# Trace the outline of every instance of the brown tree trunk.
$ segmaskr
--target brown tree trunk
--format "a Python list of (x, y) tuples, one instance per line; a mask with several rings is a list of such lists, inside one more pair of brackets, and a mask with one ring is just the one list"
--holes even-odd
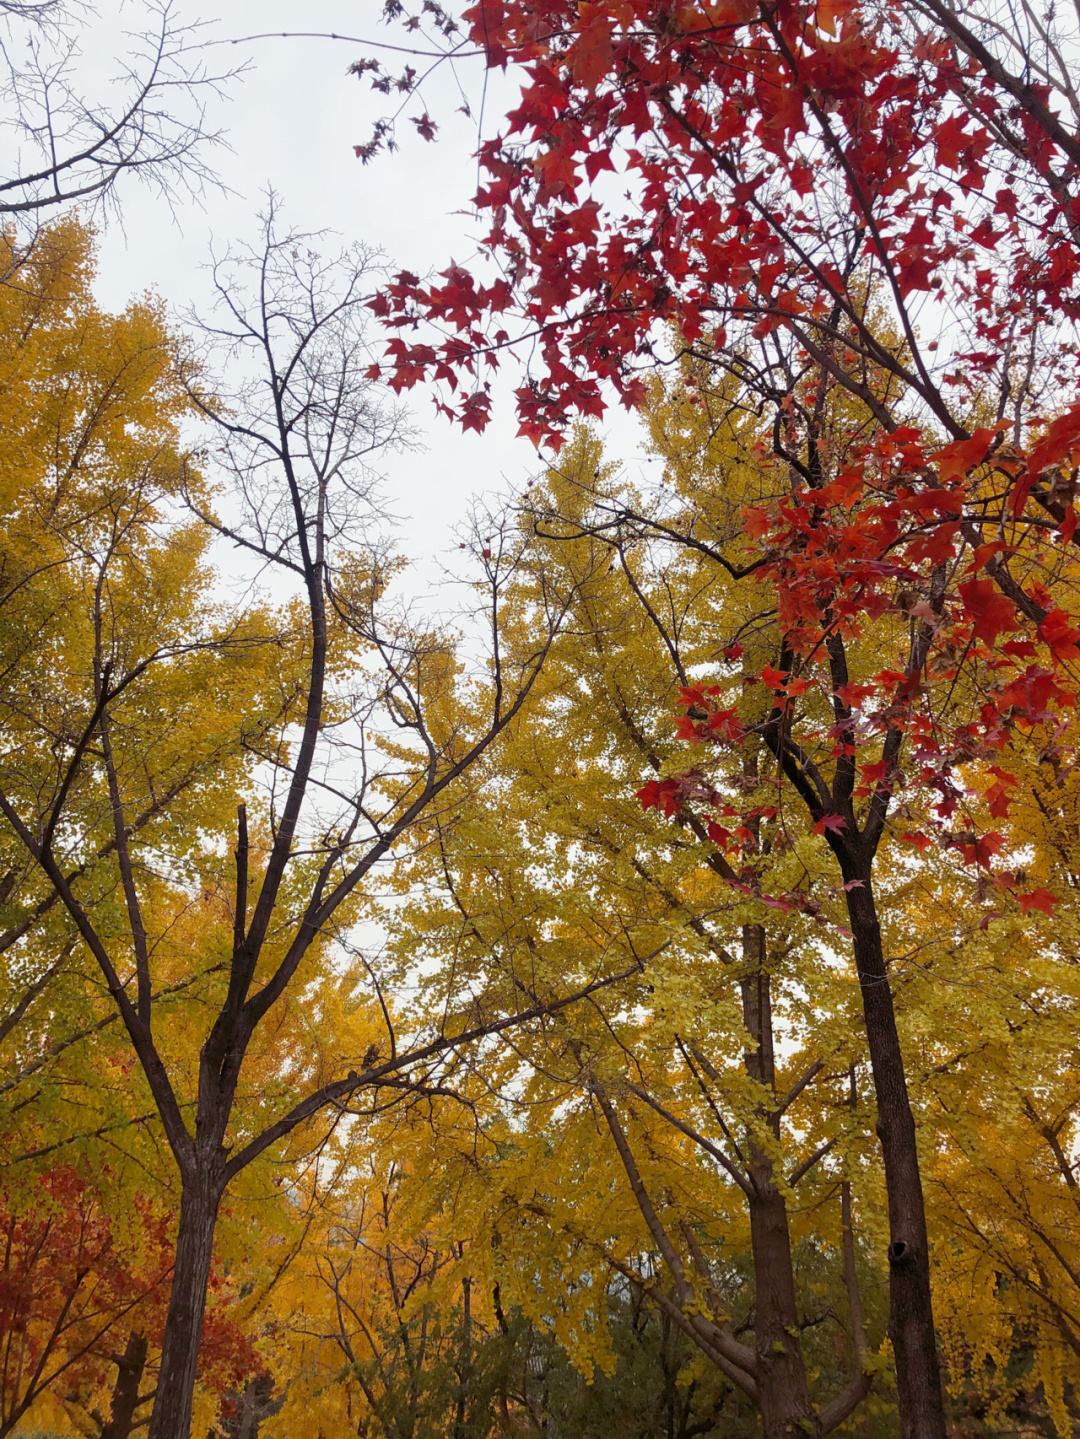
[[(798, 1312), (786, 1201), (776, 1185), (771, 1157), (750, 1134), (748, 1139), (751, 1192), (748, 1199), (755, 1287), (754, 1331), (759, 1405), (764, 1439), (805, 1439), (821, 1432), (810, 1394), (798, 1327)], [(746, 1071), (774, 1097), (775, 1079), (770, 980), (766, 966), (765, 931), (760, 925), (744, 926), (742, 938), (743, 959), (748, 968), (740, 984), (744, 1025), (757, 1046), (745, 1054)], [(771, 1101), (760, 1117), (777, 1135), (778, 1125)]]
[(148, 1345), (146, 1336), (132, 1331), (123, 1354), (115, 1356), (118, 1372), (113, 1391), (109, 1422), (102, 1428), (101, 1439), (128, 1439), (134, 1425), (139, 1398), (139, 1389), (146, 1364)]
[(787, 1212), (783, 1196), (770, 1184), (765, 1193), (749, 1205), (755, 1284), (754, 1328), (758, 1391), (764, 1439), (806, 1439), (821, 1432), (809, 1391), (799, 1334)]
[[(222, 1437), (230, 1436), (234, 1439), (257, 1439), (264, 1420), (279, 1411), (282, 1401), (273, 1397), (273, 1383), (267, 1374), (261, 1374), (245, 1384), (239, 1396), (238, 1411), (225, 1427)], [(357, 1425), (357, 1434), (362, 1435), (368, 1432), (366, 1419)], [(217, 1430), (213, 1438), (217, 1439)]]
[(147, 1439), (189, 1439), (199, 1350), (212, 1260), (215, 1228), (222, 1188), (207, 1164), (197, 1165), (192, 1173), (184, 1175), (173, 1278), (165, 1326), (158, 1382)]
[(472, 1282), (470, 1277), (465, 1276), (462, 1282), (462, 1325), (460, 1349), (456, 1368), (457, 1386), (456, 1408), (453, 1429), (453, 1439), (466, 1439), (468, 1427), (467, 1422), (472, 1363), (472, 1313), (471, 1294)]
[(868, 864), (863, 872), (844, 873), (845, 882), (858, 882), (845, 893), (853, 940), (853, 952), (859, 978), (877, 1110), (877, 1131), (883, 1155), (890, 1230), (889, 1250), (890, 1300), (889, 1334), (894, 1350), (902, 1439), (946, 1439), (945, 1411), (932, 1307), (928, 1238), (913, 1117)]

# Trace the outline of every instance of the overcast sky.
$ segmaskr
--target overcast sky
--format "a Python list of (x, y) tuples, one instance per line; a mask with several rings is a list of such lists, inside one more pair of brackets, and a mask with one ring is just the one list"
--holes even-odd
[[(406, 121), (400, 128), (401, 149), (363, 166), (352, 152), (390, 103), (346, 71), (362, 51), (360, 44), (317, 39), (273, 37), (213, 48), (212, 55), (223, 67), (248, 62), (248, 74), (229, 87), (230, 99), (211, 106), (210, 125), (226, 128), (230, 149), (219, 151), (215, 163), (227, 192), (207, 194), (202, 207), (186, 206), (176, 216), (151, 192), (129, 184), (122, 193), (123, 225), (111, 224), (101, 241), (99, 293), (103, 302), (116, 307), (144, 288), (153, 288), (179, 308), (205, 295), (205, 264), (210, 245), (252, 235), (262, 193), (268, 185), (280, 193), (288, 223), (306, 229), (328, 229), (382, 247), (396, 265), (423, 273), (452, 259), (467, 263), (474, 252), (475, 225), (464, 211), (476, 187), (477, 120), (458, 114), (463, 91), (475, 112), (483, 101), (483, 73), (474, 61), (453, 73), (444, 65), (425, 86), (425, 104), (440, 126), (438, 143), (426, 144)], [(426, 448), (420, 453), (390, 458), (386, 465), (394, 510), (404, 518), (402, 539), (406, 552), (422, 560), (449, 546), (470, 495), (514, 485), (539, 467), (533, 446), (514, 437), (516, 422), (504, 403), (484, 436), (463, 435), (433, 413), (429, 395), (417, 389), (410, 399)], [(225, 0), (217, 18), (207, 0), (176, 0), (183, 18), (214, 20), (209, 34), (222, 41), (266, 31), (336, 31), (376, 40), (400, 39), (378, 24), (379, 0)], [(104, 79), (122, 26), (135, 27), (144, 13), (141, 0), (100, 0), (92, 63)], [(614, 453), (631, 461), (637, 444), (636, 422), (616, 411), (605, 426)], [(485, 130), (489, 133), (516, 87), (495, 77), (487, 86)]]

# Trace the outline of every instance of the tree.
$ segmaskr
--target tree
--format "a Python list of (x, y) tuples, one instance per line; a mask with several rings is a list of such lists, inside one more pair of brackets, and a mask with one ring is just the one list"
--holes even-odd
[[(331, 1167), (326, 1153), (307, 1178), (305, 1200), (312, 1212), (311, 1230), (272, 1300), (283, 1403), (279, 1424), (287, 1434), (303, 1422), (328, 1434), (344, 1429), (382, 1439), (414, 1439), (488, 1434), (494, 1421), (492, 1371), (501, 1369), (501, 1342), (488, 1295), (474, 1293), (463, 1253), (471, 1240), (441, 1245), (439, 1236), (413, 1231), (398, 1218), (403, 1174), (410, 1161), (407, 1123), (392, 1117), (387, 1128), (376, 1125), (358, 1146), (351, 1137), (342, 1143)], [(357, 1163), (357, 1150), (368, 1149), (368, 1161)]]
[[(929, 1281), (930, 1261), (914, 1129), (873, 893), (873, 864), (910, 746), (929, 783), (958, 794), (957, 767), (995, 754), (1009, 729), (1070, 700), (1056, 671), (1074, 655), (1076, 629), (1040, 581), (1075, 535), (1071, 475), (1080, 411), (1055, 399), (1075, 384), (1074, 281), (1078, 271), (1070, 188), (1080, 150), (1061, 114), (1077, 100), (1057, 16), (1025, 6), (1031, 41), (1018, 47), (992, 15), (933, 0), (896, 10), (873, 3), (683, 6), (621, 0), (589, 7), (482, 2), (462, 11), (467, 37), (457, 41), (455, 15), (439, 9), (436, 29), (454, 56), (473, 45), (487, 66), (522, 65), (523, 93), (500, 135), (482, 143), (478, 209), (490, 222), (481, 246), (498, 264), (487, 276), (454, 265), (430, 282), (404, 273), (376, 305), (393, 328), (387, 364), (397, 386), (448, 373), (468, 383), (439, 403), (465, 425), (483, 427), (491, 405), (485, 365), (520, 342), (532, 346), (537, 369), (516, 392), (523, 432), (558, 444), (570, 416), (600, 412), (608, 384), (630, 405), (647, 393), (641, 372), (663, 356), (658, 323), (675, 325), (680, 349), (733, 378), (728, 400), (772, 413), (772, 448), (784, 472), (771, 499), (749, 520), (759, 553), (720, 556), (730, 573), (753, 573), (773, 584), (782, 626), (765, 677), (778, 701), (756, 732), (834, 854), (845, 884), (877, 1097), (892, 1221), (893, 1335), (906, 1436), (945, 1434)], [(853, 638), (904, 614), (912, 639), (904, 661), (851, 680), (847, 651)], [(929, 679), (968, 657), (979, 665), (979, 705), (919, 720)], [(802, 685), (820, 684), (832, 707), (796, 739), (791, 722)], [(880, 748), (867, 758), (868, 809), (857, 816), (853, 740), (869, 722)], [(864, 409), (843, 440), (823, 422), (832, 390)], [(609, 197), (604, 172), (623, 164), (627, 198)], [(1022, 635), (994, 667), (989, 646), (1020, 630)], [(431, 319), (445, 336), (404, 337)], [(885, 327), (868, 297), (886, 304)]]
[[(440, 1069), (461, 1046), (561, 1007), (576, 996), (559, 990), (498, 1014), (463, 1005), (432, 1024), (401, 1019), (371, 972), (366, 994), (352, 996), (353, 1024), (322, 1038), (310, 1026), (353, 922), (380, 913), (375, 877), (418, 822), (521, 708), (560, 623), (567, 599), (541, 583), (528, 631), (503, 642), (500, 594), (511, 573), (531, 563), (527, 542), (507, 547), (488, 567), (486, 620), (493, 658), (486, 680), (459, 684), (451, 638), (393, 613), (385, 596), (393, 567), (381, 541), (371, 459), (401, 436), (400, 412), (356, 378), (367, 357), (362, 318), (372, 259), (364, 251), (326, 261), (306, 236), (278, 234), (271, 212), (258, 248), (217, 267), (220, 314), (203, 332), (226, 362), (230, 388), (214, 393), (194, 358), (179, 368), (160, 316), (144, 306), (125, 324), (100, 315), (76, 287), (77, 327), (116, 332), (122, 379), (141, 374), (145, 411), (133, 412), (106, 385), (95, 404), (60, 406), (54, 446), (41, 453), (28, 444), (10, 524), (17, 541), (5, 621), (2, 794), (6, 844), (19, 859), (15, 893), (30, 924), (55, 909), (98, 973), (138, 1066), (133, 1076), (172, 1158), (180, 1190), (176, 1243), (150, 1436), (187, 1436), (217, 1223), (226, 1192), (251, 1165), (313, 1120), (365, 1092), (376, 1110), (437, 1086)], [(280, 578), (282, 604), (219, 596), (208, 547), (215, 536), (230, 541)], [(178, 424), (195, 411), (211, 426), (222, 484), (216, 496), (179, 443)], [(176, 783), (195, 754), (218, 758), (195, 791)], [(192, 1002), (183, 1025), (169, 1014), (169, 996), (188, 986)], [(243, 788), (259, 796), (228, 822), (224, 798)], [(229, 841), (234, 845), (234, 879), (225, 877)], [(134, 321), (141, 349), (124, 348)], [(9, 338), (17, 369), (23, 335)], [(46, 556), (28, 538), (41, 526)]]
[[(546, 572), (561, 573), (576, 598), (529, 705), (455, 797), (407, 877), (409, 902), (400, 939), (402, 973), (415, 972), (420, 955), (443, 957), (429, 982), (431, 1008), (446, 1003), (446, 985), (468, 982), (496, 995), (508, 984), (526, 994), (553, 972), (584, 978), (617, 946), (643, 958), (642, 978), (547, 1027), (546, 1038), (486, 1059), (469, 1092), (493, 1152), (479, 1164), (471, 1131), (427, 1166), (477, 1195), (456, 1208), (457, 1233), (500, 1232), (493, 1272), (508, 1302), (531, 1303), (535, 1322), (567, 1305), (563, 1330), (582, 1364), (598, 1363), (607, 1282), (634, 1285), (697, 1348), (744, 1412), (758, 1406), (769, 1435), (839, 1425), (869, 1388), (857, 1285), (840, 1236), (839, 1175), (829, 1171), (863, 1121), (848, 1099), (852, 1048), (850, 996), (820, 971), (821, 917), (790, 902), (771, 911), (749, 891), (733, 894), (731, 867), (702, 848), (691, 830), (681, 841), (661, 834), (633, 799), (642, 765), (664, 774), (671, 743), (672, 658), (689, 667), (709, 652), (723, 592), (705, 568), (679, 553), (661, 568), (635, 544), (606, 564), (607, 541), (584, 533), (576, 510), (596, 485), (617, 487), (595, 441), (582, 435), (557, 471), (529, 494), (528, 527), (540, 513)], [(822, 1301), (798, 1290), (797, 1257), (814, 1243), (821, 1257), (814, 1281), (828, 1284), (837, 1337), (821, 1382), (812, 1385), (803, 1349), (804, 1316)], [(776, 889), (788, 889), (805, 870), (809, 856), (770, 848), (770, 827), (757, 816), (766, 865)], [(740, 1272), (708, 1276), (720, 1246), (739, 1255)], [(742, 804), (751, 810), (768, 785), (740, 775)], [(784, 1058), (775, 1057), (773, 1006), (784, 1015)], [(539, 1253), (562, 1255), (549, 1272)], [(790, 1220), (789, 1204), (815, 1218)]]
[[(621, 935), (651, 957), (640, 980), (604, 1000), (602, 1014), (577, 1013), (483, 1074), (483, 1084), (524, 1099), (522, 1126), (484, 1127), (504, 1148), (503, 1160), (478, 1169), (471, 1143), (458, 1171), (443, 1152), (425, 1168), (477, 1192), (458, 1212), (458, 1232), (499, 1229), (503, 1294), (529, 1283), (539, 1317), (568, 1309), (560, 1335), (590, 1363), (596, 1358), (585, 1274), (595, 1264), (643, 1279), (654, 1304), (680, 1298), (655, 1230), (685, 1276), (683, 1318), (705, 1330), (750, 1306), (749, 1238), (730, 1171), (695, 1174), (694, 1143), (705, 1166), (744, 1162), (743, 1123), (777, 1162), (759, 1088), (747, 1086), (733, 1063), (746, 1039), (737, 984), (777, 1006), (783, 1038), (780, 1098), (811, 1076), (786, 1115), (808, 1147), (781, 1148), (786, 1176), (814, 1161), (798, 1184), (798, 1213), (818, 1216), (808, 1235), (799, 1219), (792, 1244), (797, 1272), (810, 1245), (823, 1257), (798, 1312), (847, 1314), (840, 1272), (844, 1174), (857, 1154), (855, 1196), (862, 1236), (885, 1250), (888, 1234), (870, 1218), (881, 1199), (859, 1171), (867, 1156), (845, 1124), (846, 1065), (860, 1055), (857, 990), (834, 967), (847, 948), (846, 894), (812, 825), (790, 809), (781, 825), (774, 778), (765, 766), (748, 785), (742, 749), (696, 749), (697, 788), (721, 792), (706, 814), (728, 867), (719, 873), (687, 807), (656, 829), (633, 814), (629, 793), (639, 766), (647, 763), (658, 800), (679, 803), (686, 763), (670, 733), (679, 669), (724, 675), (715, 650), (735, 634), (744, 650), (725, 695), (699, 696), (698, 707), (735, 705), (746, 726), (769, 714), (770, 696), (746, 680), (771, 653), (775, 623), (761, 590), (729, 581), (711, 548), (738, 525), (740, 491), (770, 482), (751, 446), (674, 397), (650, 413), (668, 464), (667, 510), (656, 514), (587, 442), (570, 446), (546, 485), (531, 490), (525, 512), (547, 541), (551, 565), (589, 573), (527, 714), (488, 757), (493, 776), (476, 807), (464, 795), (440, 829), (444, 860), (428, 853), (432, 901), (420, 909), (421, 875), (409, 884), (418, 948), (445, 954), (445, 973), (498, 984), (580, 962)], [(1032, 1334), (1040, 1326), (1048, 1396), (1072, 1369), (1058, 1332), (1075, 1229), (1067, 1187), (1046, 1140), (1038, 1168), (1025, 1138), (1024, 1095), (1067, 1133), (1076, 985), (1071, 907), (1048, 917), (1030, 897), (1070, 891), (1075, 820), (1068, 734), (1055, 718), (1015, 735), (993, 771), (968, 771), (967, 844), (999, 825), (1005, 853), (1023, 855), (1026, 909), (952, 848), (925, 844), (940, 793), (907, 786), (876, 867), (875, 887), (936, 1235), (935, 1283), (946, 1304), (941, 1333), (957, 1412), (988, 1391), (1007, 1422), (1034, 1418), (1051, 1432), (1032, 1358)], [(713, 1279), (718, 1297), (703, 1301), (687, 1223), (707, 1255), (720, 1240), (745, 1268)], [(609, 1097), (628, 1154), (623, 1169), (604, 1141), (607, 1120), (588, 1094), (590, 1072)], [(768, 935), (763, 977), (736, 949), (743, 929)], [(839, 1388), (847, 1355), (815, 1351), (811, 1369)], [(1011, 1264), (1023, 1277), (994, 1288), (995, 1255), (1011, 1244)], [(704, 1075), (722, 1124), (698, 1091), (696, 1048), (719, 1076)], [(1001, 765), (1015, 776), (1018, 800), (1000, 817)], [(678, 507), (694, 503), (696, 547), (685, 542)], [(853, 643), (852, 669), (884, 660)], [(635, 1219), (630, 1174), (650, 1209)], [(690, 1039), (697, 1080), (674, 1041)], [(1004, 1216), (1025, 1212), (1026, 1239)], [(597, 564), (596, 546), (611, 545), (611, 564)], [(679, 711), (677, 733), (702, 722)], [(720, 962), (726, 937), (735, 962)], [(745, 1316), (735, 1330), (748, 1348)]]
[(116, 101), (84, 94), (79, 78), (80, 40), (90, 33), (78, 6), (63, 0), (6, 0), (0, 7), (0, 103), (5, 127), (16, 135), (6, 177), (0, 181), (0, 213), (8, 224), (74, 204), (103, 205), (115, 203), (114, 191), (121, 179), (132, 178), (154, 185), (170, 204), (181, 194), (197, 194), (213, 176), (206, 155), (222, 138), (205, 126), (206, 100), (220, 96), (234, 72), (208, 70), (198, 25), (181, 24), (171, 0), (148, 0), (145, 31), (135, 36), (118, 78), (122, 88)]
[[(428, 1163), (444, 1159), (428, 1142), (441, 1121), (437, 1101), (427, 1115), (381, 1126), (358, 1146), (342, 1141), (339, 1170), (322, 1175), (312, 1230), (271, 1300), (275, 1357), (284, 1403), (267, 1423), (268, 1434), (290, 1436), (301, 1426), (325, 1436), (346, 1430), (377, 1439), (477, 1439), (566, 1434), (599, 1436), (612, 1430), (641, 1439), (660, 1431), (680, 1439), (721, 1431), (723, 1408), (707, 1375), (693, 1374), (693, 1352), (679, 1331), (616, 1277), (605, 1298), (613, 1355), (612, 1373), (584, 1375), (542, 1328), (508, 1303), (499, 1285), (487, 1288), (486, 1233), (456, 1240), (464, 1215), (426, 1202)], [(355, 1148), (370, 1148), (375, 1138), (377, 1158), (357, 1167)]]
[(167, 1287), (168, 1262), (151, 1252), (145, 1274), (139, 1275), (117, 1248), (113, 1227), (99, 1197), (72, 1168), (59, 1166), (42, 1176), (36, 1203), (14, 1210), (7, 1196), (0, 1225), (3, 1238), (3, 1264), (0, 1274), (0, 1344), (4, 1350), (0, 1373), (0, 1434), (10, 1434), (43, 1393), (60, 1382), (77, 1389), (81, 1371), (100, 1369), (104, 1352), (114, 1333), (131, 1315), (138, 1321), (149, 1300)]
[[(1075, 893), (1076, 780), (1072, 770), (1074, 715), (1065, 724), (1038, 727), (1012, 746), (1009, 767), (1017, 782), (1017, 799), (1006, 818), (988, 819), (1023, 856), (1029, 893), (1061, 896), (1049, 913), (1033, 904), (1023, 913), (980, 918), (977, 894), (964, 902), (957, 874), (925, 865), (917, 900), (918, 924), (943, 937), (926, 957), (950, 990), (948, 1044), (924, 1060), (920, 1082), (938, 1138), (930, 1157), (926, 1185), (931, 1226), (940, 1239), (937, 1291), (944, 1303), (943, 1342), (956, 1393), (974, 1418), (986, 1414), (1002, 1426), (1041, 1422), (1047, 1433), (1068, 1434), (1076, 1423), (1075, 1247), (1079, 1237), (1074, 1159), (1077, 1106), (1074, 1035), (1076, 1026)], [(983, 803), (995, 805), (995, 780), (990, 775)]]
[[(124, 1439), (145, 1420), (168, 1293), (172, 1254), (166, 1215), (153, 1212), (146, 1195), (136, 1196), (132, 1214), (119, 1214), (114, 1190), (110, 1198), (69, 1165), (55, 1164), (4, 1197), (0, 1226), (3, 1244), (0, 1279), (0, 1433), (8, 1435), (50, 1400), (53, 1413), (74, 1416), (79, 1431), (108, 1439)], [(204, 1377), (209, 1388), (222, 1390), (242, 1373), (252, 1356), (229, 1311), (233, 1294), (217, 1294), (211, 1320), (215, 1342), (204, 1347)], [(100, 1180), (115, 1183), (117, 1174), (106, 1169)], [(109, 1418), (102, 1413), (102, 1400), (108, 1403)]]

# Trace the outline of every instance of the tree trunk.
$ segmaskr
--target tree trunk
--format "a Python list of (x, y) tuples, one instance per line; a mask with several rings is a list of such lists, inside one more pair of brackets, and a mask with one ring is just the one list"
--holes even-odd
[(890, 1230), (889, 1250), (890, 1300), (889, 1334), (894, 1350), (902, 1439), (946, 1439), (945, 1411), (932, 1308), (928, 1239), (914, 1123), (868, 865), (863, 873), (844, 873), (845, 881), (860, 881), (846, 895), (877, 1106), (877, 1131), (883, 1155)]
[[(801, 1345), (788, 1216), (784, 1197), (775, 1184), (772, 1159), (751, 1133), (747, 1138), (751, 1192), (748, 1199), (755, 1287), (754, 1331), (759, 1405), (764, 1439), (805, 1439), (821, 1432), (810, 1394)], [(770, 976), (766, 967), (765, 932), (760, 925), (744, 926), (742, 937), (743, 960), (749, 968), (740, 983), (744, 1025), (757, 1046), (745, 1054), (746, 1071), (774, 1097), (775, 1069), (771, 1008)], [(760, 1117), (776, 1134), (779, 1128), (770, 1103)]]
[(472, 1364), (472, 1332), (471, 1277), (465, 1276), (462, 1281), (462, 1326), (460, 1350), (456, 1368), (457, 1386), (456, 1408), (453, 1430), (453, 1439), (466, 1439), (469, 1392)]
[[(277, 1413), (282, 1405), (282, 1400), (274, 1398), (272, 1381), (268, 1375), (261, 1374), (245, 1384), (240, 1396), (239, 1411), (227, 1428), (226, 1433), (235, 1435), (235, 1439), (257, 1439), (264, 1420)], [(357, 1427), (357, 1434), (367, 1434), (366, 1420)]]
[(146, 1335), (131, 1332), (123, 1354), (115, 1356), (118, 1372), (113, 1391), (109, 1422), (102, 1428), (101, 1439), (129, 1439), (135, 1420), (135, 1415), (139, 1399), (139, 1389), (146, 1363), (148, 1344)]
[(771, 1183), (765, 1193), (750, 1203), (750, 1221), (755, 1287), (754, 1325), (758, 1391), (763, 1439), (806, 1439), (821, 1432), (810, 1396), (799, 1334), (787, 1212), (783, 1197)]
[(157, 1389), (147, 1439), (190, 1439), (193, 1400), (199, 1350), (212, 1258), (215, 1228), (221, 1191), (205, 1163), (183, 1180), (174, 1272), (165, 1326)]

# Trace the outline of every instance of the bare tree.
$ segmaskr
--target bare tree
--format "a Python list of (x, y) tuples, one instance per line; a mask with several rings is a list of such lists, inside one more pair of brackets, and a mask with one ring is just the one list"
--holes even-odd
[(0, 5), (0, 127), (8, 136), (0, 179), (0, 217), (35, 217), (71, 203), (109, 204), (119, 181), (127, 175), (155, 186), (167, 200), (197, 194), (213, 177), (207, 154), (223, 137), (207, 124), (206, 105), (220, 94), (237, 69), (209, 67), (202, 25), (181, 23), (173, 0), (148, 0), (141, 29), (129, 37), (129, 48), (107, 93), (95, 94), (84, 87), (84, 38), (92, 36), (93, 10), (72, 0), (4, 0)]
[[(373, 255), (359, 248), (327, 260), (315, 237), (279, 233), (271, 204), (259, 244), (214, 266), (218, 308), (203, 326), (204, 350), (186, 366), (192, 400), (212, 434), (206, 450), (224, 476), (213, 504), (192, 468), (186, 493), (197, 518), (220, 541), (231, 542), (269, 584), (289, 620), (266, 641), (281, 648), (281, 703), (272, 732), (265, 726), (249, 736), (248, 792), (256, 794), (250, 832), (247, 806), (240, 805), (235, 832), (235, 877), (221, 941), (228, 958), (198, 997), (207, 1015), (200, 1052), (186, 1063), (163, 1044), (165, 993), (159, 953), (170, 923), (154, 906), (166, 861), (138, 823), (137, 773), (119, 744), (147, 678), (162, 663), (178, 664), (205, 641), (165, 642), (140, 655), (118, 627), (108, 588), (117, 547), (106, 537), (77, 558), (93, 579), (94, 668), (73, 729), (43, 741), (59, 759), (51, 783), (25, 782), (16, 762), (0, 762), (0, 811), (43, 880), (41, 905), (54, 895), (98, 970), (134, 1051), (179, 1178), (180, 1200), (173, 1278), (150, 1428), (151, 1439), (187, 1439), (217, 1218), (225, 1190), (242, 1170), (323, 1111), (371, 1114), (447, 1089), (447, 1068), (464, 1045), (542, 1017), (634, 971), (601, 973), (572, 993), (532, 995), (520, 1010), (482, 1004), (467, 994), (448, 1012), (403, 1023), (372, 972), (368, 988), (372, 1011), (383, 1015), (386, 1037), (331, 1081), (274, 1044), (285, 999), (310, 978), (314, 956), (336, 946), (348, 956), (353, 896), (377, 906), (379, 869), (406, 843), (525, 703), (570, 601), (534, 561), (530, 539), (508, 521), (504, 542), (478, 552), (486, 599), (487, 673), (456, 700), (452, 639), (391, 605), (386, 592), (391, 573), (371, 460), (403, 439), (403, 417), (388, 393), (362, 378), (372, 362), (364, 334), (369, 292), (379, 279)], [(93, 852), (93, 886), (77, 863), (81, 828), (72, 797), (95, 789), (111, 825), (111, 848)], [(506, 587), (532, 565), (536, 598), (532, 638), (507, 640), (502, 619)], [(293, 1101), (237, 1095), (257, 1037), (259, 1062), (289, 1069)], [(119, 933), (98, 915), (101, 893), (115, 894), (124, 920)], [(48, 735), (50, 696), (44, 692), (38, 723)]]

